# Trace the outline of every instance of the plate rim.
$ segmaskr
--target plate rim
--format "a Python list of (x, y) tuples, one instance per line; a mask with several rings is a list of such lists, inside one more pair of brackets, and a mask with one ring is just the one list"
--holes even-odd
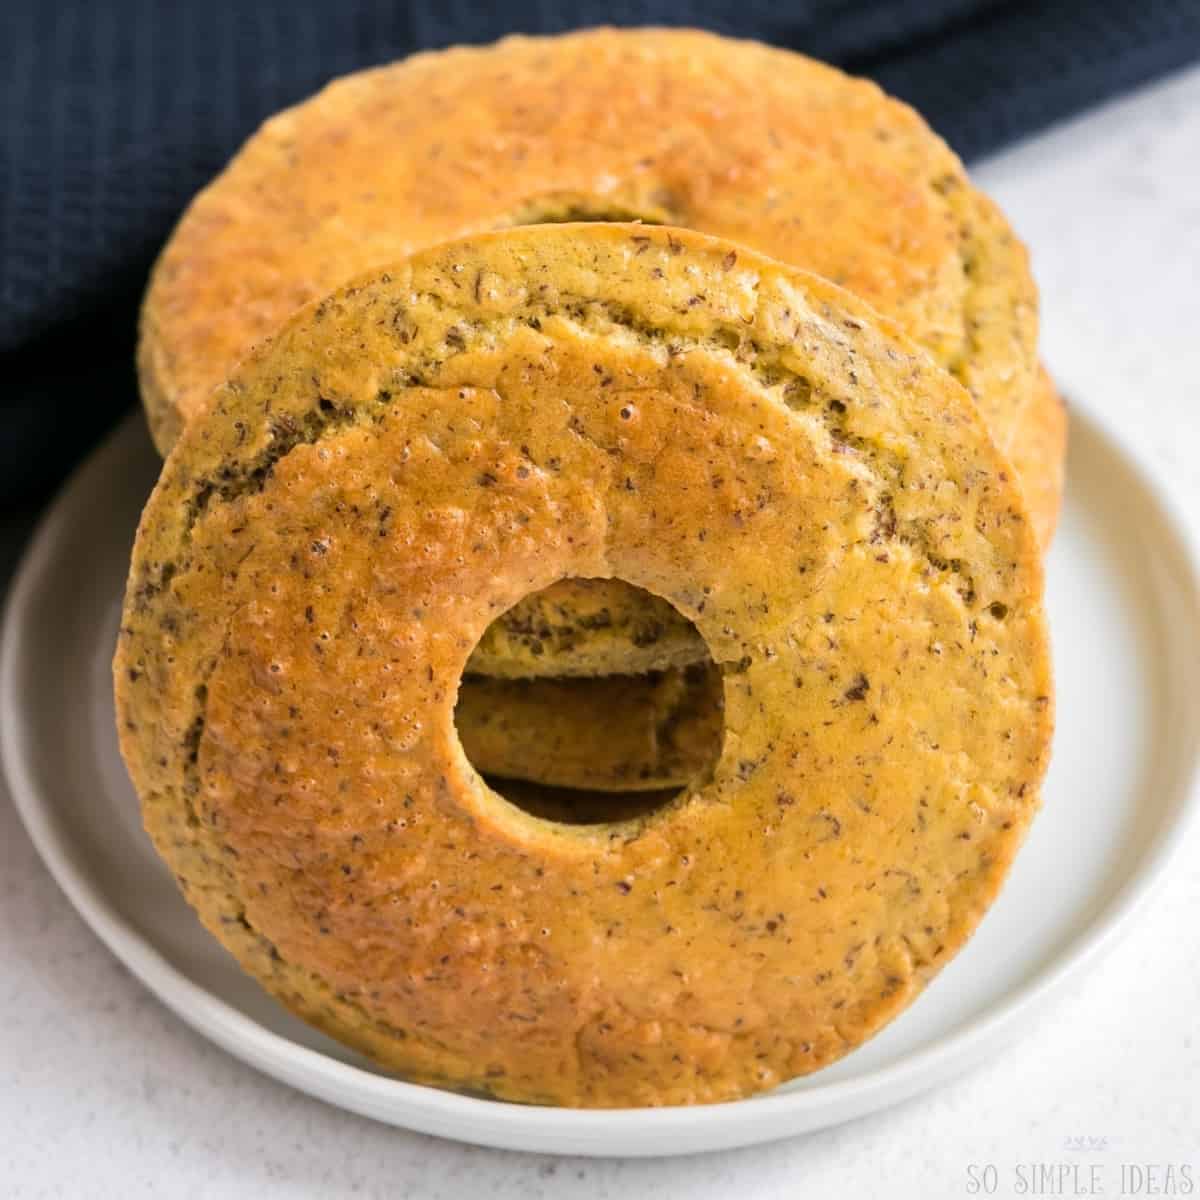
[[(751, 1145), (835, 1124), (898, 1102), (965, 1071), (989, 1055), (1028, 1012), (1049, 1003), (1067, 983), (1112, 947), (1163, 877), (1200, 813), (1200, 743), (1185, 751), (1169, 775), (1170, 805), (1128, 878), (1057, 954), (1003, 999), (930, 1044), (863, 1075), (815, 1087), (705, 1105), (609, 1109), (551, 1108), (473, 1097), (383, 1076), (301, 1045), (269, 1029), (209, 991), (172, 964), (106, 901), (104, 892), (75, 861), (70, 842), (57, 827), (51, 802), (44, 801), (22, 748), (29, 743), (29, 722), (19, 696), (20, 638), (62, 528), (70, 525), (94, 475), (120, 454), (141, 414), (135, 409), (68, 478), (32, 532), (12, 578), (0, 630), (0, 764), (18, 814), (46, 868), (87, 925), (140, 982), (190, 1027), (229, 1053), (279, 1081), (338, 1106), (392, 1125), (480, 1145), (536, 1151), (600, 1155), (657, 1156)], [(1081, 397), (1087, 393), (1063, 387), (1071, 399), (1071, 426), (1087, 428), (1135, 477), (1168, 539), (1168, 559), (1182, 570), (1183, 595), (1197, 611), (1191, 637), (1200, 635), (1200, 524), (1159, 477), (1162, 469), (1136, 432), (1117, 423)]]

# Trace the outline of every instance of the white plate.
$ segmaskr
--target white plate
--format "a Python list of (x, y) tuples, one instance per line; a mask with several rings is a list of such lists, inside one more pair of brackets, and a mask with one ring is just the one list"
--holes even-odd
[(456, 1095), (388, 1078), (277, 1008), (199, 926), (145, 837), (115, 743), (109, 668), (132, 533), (158, 464), (138, 421), (131, 420), (80, 470), (41, 525), (14, 584), (0, 649), (0, 737), (11, 791), (41, 855), (78, 910), (115, 954), (156, 994), (201, 1033), (268, 1074), (345, 1108), (411, 1129), (505, 1148), (589, 1154), (660, 1155), (747, 1145), (829, 1125), (887, 1105), (945, 1080), (1016, 1038), (1032, 1013), (1112, 939), (1162, 870), (1198, 800), (1193, 785), (1199, 739), (1200, 596), (1196, 552), (1183, 520), (1143, 464), (1076, 406), (1067, 505), (1049, 564), (1049, 593), (1059, 687), (1059, 730), (1044, 806), (1004, 892), (975, 937), (908, 1012), (862, 1049), (822, 1072), (755, 1099), (694, 1109), (579, 1111), (521, 1106)]

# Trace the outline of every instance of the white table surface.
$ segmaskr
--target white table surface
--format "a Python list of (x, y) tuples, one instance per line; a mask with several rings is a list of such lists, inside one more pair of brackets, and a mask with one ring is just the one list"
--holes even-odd
[[(463, 1147), (392, 1129), (335, 1110), (268, 1080), (195, 1036), (133, 980), (82, 924), (40, 864), (0, 784), (0, 1195), (26, 1197), (496, 1197), (500, 1200), (702, 1197), (959, 1197), (994, 1164), (1001, 1196), (1038, 1193), (1033, 1163), (1075, 1162), (1084, 1173), (1059, 1180), (1060, 1195), (1091, 1185), (1086, 1167), (1097, 1164), (1106, 1195), (1121, 1195), (1121, 1165), (1158, 1167), (1153, 1180), (1162, 1190), (1167, 1166), (1189, 1163), (1195, 1194), (1200, 1195), (1200, 830), (1194, 834), (1125, 942), (1079, 983), (1077, 994), (1037, 1020), (1003, 1057), (940, 1091), (837, 1129), (765, 1147), (680, 1160), (640, 1161), (555, 1159)], [(1130, 429), (1140, 428), (1185, 504), (1200, 506), (1200, 67), (1067, 124), (979, 166), (976, 177), (997, 196), (1032, 249), (1042, 291), (1045, 357), (1053, 369)], [(1104, 1152), (1084, 1156), (1064, 1149), (1067, 1138), (1106, 1139)], [(1151, 1195), (1146, 1178), (1135, 1173), (1126, 1180)]]

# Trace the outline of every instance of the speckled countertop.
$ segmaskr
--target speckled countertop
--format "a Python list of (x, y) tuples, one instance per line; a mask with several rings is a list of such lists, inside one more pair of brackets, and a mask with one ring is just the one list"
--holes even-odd
[[(1001, 1058), (934, 1093), (834, 1130), (764, 1147), (685, 1160), (617, 1161), (561, 1160), (463, 1147), (391, 1129), (335, 1110), (266, 1079), (194, 1035), (125, 972), (80, 921), (38, 861), (0, 784), (0, 1195), (17, 1197), (497, 1197), (501, 1200), (702, 1197), (953, 1197), (983, 1194), (983, 1164), (999, 1166), (1001, 1195), (1011, 1194), (1019, 1164), (1061, 1158), (1066, 1138), (1106, 1139), (1106, 1195), (1118, 1194), (1118, 1163), (1159, 1166), (1158, 1175), (1127, 1173), (1131, 1194), (1164, 1194), (1163, 1164), (1190, 1161), (1195, 1194), (1200, 1194), (1200, 835), (1197, 830), (1127, 939)], [(1031, 246), (1043, 295), (1045, 357), (1067, 385), (1082, 388), (1123, 427), (1140, 429), (1182, 502), (1200, 509), (1200, 78), (1200, 67), (1042, 136), (981, 166), (976, 175), (996, 195)], [(7, 568), (20, 528), (0, 528), (0, 569)], [(1088, 1184), (1087, 1174), (1060, 1181), (1060, 1194), (1072, 1195)]]

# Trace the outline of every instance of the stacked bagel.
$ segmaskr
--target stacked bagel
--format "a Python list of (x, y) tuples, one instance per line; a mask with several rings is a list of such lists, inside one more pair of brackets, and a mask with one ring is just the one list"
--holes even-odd
[(404, 1076), (516, 1100), (579, 1105), (689, 1103), (739, 1097), (832, 1062), (896, 1014), (969, 935), (998, 889), (1036, 806), (1053, 719), (1039, 564), (1061, 500), (1065, 413), (1037, 356), (1037, 299), (1024, 248), (952, 153), (913, 112), (869, 84), (797, 55), (691, 31), (595, 31), (428, 54), (349, 77), (268, 122), (188, 209), (158, 262), (144, 305), (138, 367), (150, 427), (168, 462), (138, 531), (115, 672), (122, 746), (150, 833), (205, 923), (268, 989), (305, 1018)]

